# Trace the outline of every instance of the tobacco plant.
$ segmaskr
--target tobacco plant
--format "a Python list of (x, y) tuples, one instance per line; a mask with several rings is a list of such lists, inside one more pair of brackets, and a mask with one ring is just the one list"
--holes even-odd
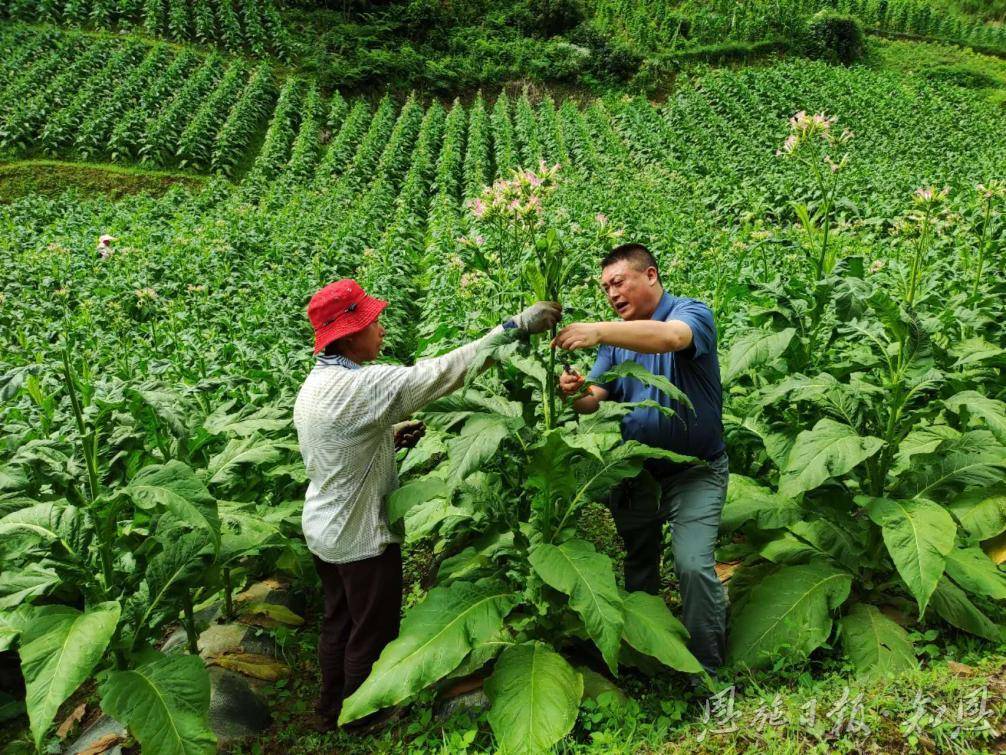
[(943, 225), (935, 222), (947, 192), (924, 188), (913, 195), (914, 245), (908, 264), (866, 264), (862, 256), (845, 256), (824, 278), (782, 277), (753, 286), (747, 306), (750, 327), (734, 335), (722, 369), (730, 400), (726, 420), (732, 460), (749, 475), (732, 474), (723, 527), (737, 536), (724, 552), (744, 562), (731, 581), (732, 618), (728, 653), (730, 662), (755, 667), (799, 660), (831, 639), (836, 617), (843, 651), (860, 674), (877, 675), (913, 668), (917, 663), (906, 625), (935, 618), (996, 643), (1004, 639), (997, 602), (1006, 599), (1006, 574), (996, 565), (1003, 560), (1002, 533), (1006, 531), (1006, 404), (1001, 399), (1003, 354), (987, 300), (963, 291), (951, 298), (921, 280), (941, 267), (929, 254)]
[[(42, 436), (17, 420), (21, 412), (8, 413), (7, 432), (19, 434), (22, 442), (0, 470), (0, 649), (17, 648), (27, 689), (25, 704), (35, 746), (41, 749), (60, 706), (87, 678), (96, 677), (103, 710), (126, 726), (147, 752), (214, 752), (215, 739), (207, 724), (210, 679), (198, 654), (195, 607), (222, 597), (225, 618), (234, 618), (231, 594), (236, 580), (263, 567), (255, 559), (291, 564), (303, 560), (303, 547), (289, 538), (291, 520), (297, 520), (303, 471), (293, 464), (297, 446), (281, 435), (289, 430), (289, 411), (276, 407), (236, 411), (232, 400), (208, 412), (157, 383), (131, 385), (96, 378), (63, 347), (57, 382), (41, 367), (27, 366), (8, 373), (0, 383), (5, 401), (24, 388), (51, 429), (67, 414), (73, 431)], [(160, 652), (153, 648), (163, 626), (180, 619), (189, 655)], [(282, 506), (265, 507), (261, 500), (286, 500)]]
[[(573, 728), (583, 690), (583, 673), (567, 658), (595, 653), (613, 675), (621, 664), (662, 665), (691, 674), (705, 673), (686, 647), (687, 633), (659, 596), (618, 589), (611, 560), (577, 534), (577, 520), (586, 503), (605, 499), (613, 485), (638, 473), (647, 458), (696, 461), (664, 450), (621, 439), (620, 420), (635, 404), (611, 404), (577, 422), (568, 406), (562, 413), (555, 406), (555, 356), (545, 340), (536, 348), (505, 331), (483, 349), (471, 371), (466, 389), (429, 407), (422, 413), (432, 431), (404, 461), (401, 472), (408, 480), (389, 498), (387, 516), (391, 526), (404, 526), (408, 542), (433, 536), (438, 561), (436, 582), (423, 601), (406, 613), (399, 638), (387, 646), (364, 684), (345, 701), (340, 721), (344, 723), (406, 700), (445, 678), (469, 674), (493, 664), (484, 686), (492, 704), (487, 718), (506, 750), (537, 752), (549, 748)], [(542, 167), (539, 173), (519, 172), (512, 183), (499, 183), (471, 205), (478, 219), (495, 224), (489, 239), (469, 242), (487, 276), (500, 271), (492, 296), (505, 304), (517, 292), (503, 282), (509, 271), (522, 270), (529, 298), (557, 300), (573, 269), (558, 234), (528, 219), (537, 217), (542, 189), (555, 177)], [(668, 381), (627, 364), (602, 377), (602, 381), (621, 375), (646, 382), (688, 402)], [(491, 360), (495, 371), (475, 385), (474, 377)]]

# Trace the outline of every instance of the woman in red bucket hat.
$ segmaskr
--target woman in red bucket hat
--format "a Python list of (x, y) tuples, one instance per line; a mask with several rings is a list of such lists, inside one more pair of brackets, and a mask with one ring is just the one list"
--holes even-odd
[[(302, 518), (303, 531), (323, 585), (324, 613), (319, 641), (322, 688), (318, 709), (322, 728), (335, 728), (343, 701), (364, 681), (383, 648), (398, 635), (402, 593), (401, 538), (389, 529), (384, 512), (384, 499), (399, 486), (394, 453), (397, 447), (413, 446), (423, 431), (421, 424), (404, 422), (416, 411), (460, 387), (484, 339), (509, 327), (529, 333), (542, 333), (558, 323), (562, 308), (555, 302), (539, 302), (510, 318), (482, 338), (439, 357), (419, 361), (413, 366), (371, 364), (379, 355), (385, 331), (378, 318), (388, 303), (368, 295), (354, 280), (345, 279), (327, 285), (313, 296), (306, 311), (314, 329), (315, 365), (300, 390), (294, 407), (294, 420), (309, 481)], [(358, 730), (371, 729), (392, 715), (380, 712), (353, 724)]]

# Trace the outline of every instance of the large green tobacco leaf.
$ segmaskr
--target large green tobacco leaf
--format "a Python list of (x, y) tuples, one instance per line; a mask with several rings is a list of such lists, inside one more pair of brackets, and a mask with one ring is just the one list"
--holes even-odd
[(740, 608), (732, 618), (728, 657), (730, 663), (742, 663), (752, 668), (770, 666), (783, 654), (794, 661), (800, 660), (826, 641), (832, 630), (831, 613), (848, 598), (853, 576), (823, 561), (816, 561), (811, 563), (780, 568), (751, 588)]
[[(141, 626), (164, 612), (166, 603), (171, 595), (187, 585), (194, 583), (203, 572), (206, 566), (205, 554), (209, 545), (206, 535), (201, 531), (185, 532), (182, 536), (166, 539), (163, 543), (163, 550), (150, 559), (145, 574), (149, 595), (143, 598)], [(174, 616), (178, 614), (178, 605), (174, 604)]]
[(932, 425), (913, 429), (898, 445), (898, 450), (895, 464), (891, 472), (896, 478), (911, 467), (913, 457), (924, 454), (930, 454), (938, 450), (945, 441), (952, 441), (960, 437), (961, 432), (946, 425)]
[(405, 527), (407, 534), (406, 543), (412, 543), (418, 541), (446, 523), (449, 527), (451, 523), (466, 519), (472, 519), (471, 512), (463, 508), (452, 505), (443, 499), (435, 499), (416, 506), (410, 510), (405, 520)]
[(178, 395), (161, 387), (142, 389), (127, 387), (124, 391), (124, 395), (131, 399), (135, 405), (147, 405), (159, 422), (167, 426), (175, 436), (182, 437), (187, 433), (186, 418), (180, 410), (183, 403)]
[(488, 534), (478, 539), (470, 546), (458, 553), (443, 560), (440, 565), (437, 575), (437, 584), (443, 584), (449, 581), (463, 578), (476, 571), (490, 566), (493, 557), (502, 550), (512, 549), (514, 545), (514, 532), (507, 531)]
[(7, 566), (0, 574), (0, 609), (13, 608), (30, 599), (44, 594), (59, 584), (60, 578), (56, 571), (43, 563), (37, 563), (33, 562), (20, 569)]
[(27, 472), (21, 467), (10, 465), (0, 466), (0, 491), (10, 490), (15, 491), (25, 489), (29, 484), (29, 478)]
[(495, 658), (505, 649), (514, 644), (507, 631), (504, 627), (497, 635), (483, 642), (476, 644), (460, 665), (449, 674), (447, 678), (461, 678), (475, 673), (482, 669), (487, 663)]
[(151, 652), (144, 662), (132, 669), (112, 672), (102, 681), (100, 688), (102, 709), (127, 727), (140, 744), (143, 752), (153, 755), (202, 755), (216, 752), (216, 739), (209, 727), (207, 718), (210, 700), (209, 676), (200, 658), (189, 655), (166, 655)]
[(210, 459), (207, 468), (209, 484), (226, 487), (242, 481), (248, 469), (277, 463), (282, 459), (287, 448), (284, 444), (264, 438), (258, 435), (253, 435), (248, 437), (231, 439), (221, 451)]
[(988, 428), (1000, 443), (1006, 444), (1006, 405), (1001, 401), (996, 400), (975, 391), (963, 391), (946, 400), (947, 408), (957, 413), (964, 411), (973, 416), (979, 417), (984, 420)]
[(586, 480), (579, 488), (576, 498), (580, 500), (588, 500), (593, 496), (607, 496), (612, 486), (623, 479), (637, 475), (646, 459), (665, 459), (672, 462), (685, 464), (690, 463), (701, 464), (705, 463), (692, 457), (679, 454), (664, 449), (654, 448), (638, 442), (629, 440), (615, 447), (606, 455), (603, 463), (589, 468)]
[(506, 438), (516, 429), (519, 420), (498, 415), (478, 414), (469, 418), (460, 434), (446, 442), (449, 464), (447, 479), (448, 485), (457, 486), (470, 474), (480, 468), (490, 459), (495, 456), (500, 444)]
[(387, 516), (389, 524), (393, 524), (401, 519), (415, 506), (436, 499), (447, 499), (451, 492), (450, 486), (440, 478), (428, 476), (417, 480), (409, 482), (396, 490), (388, 497), (387, 508)]
[(791, 564), (804, 563), (822, 555), (815, 547), (805, 542), (788, 530), (779, 534), (774, 538), (768, 541), (758, 549), (759, 555), (771, 562), (777, 564)]
[(149, 509), (160, 507), (168, 511), (184, 523), (210, 532), (215, 541), (219, 542), (220, 530), (216, 501), (190, 467), (174, 459), (166, 464), (144, 467), (124, 490), (140, 508)]
[(64, 500), (37, 504), (14, 511), (0, 519), (0, 538), (5, 538), (12, 535), (27, 534), (38, 538), (47, 544), (59, 543), (68, 555), (81, 561), (85, 555), (82, 551), (85, 544), (81, 542), (81, 537), (86, 526), (77, 508), (67, 504)]
[(858, 602), (839, 620), (841, 636), (845, 652), (855, 667), (858, 675), (865, 678), (881, 677), (900, 673), (919, 667), (913, 645), (906, 631), (874, 606)]
[(1006, 600), (1006, 573), (997, 566), (979, 546), (973, 546), (965, 548), (954, 548), (946, 557), (946, 572), (956, 583), (972, 594), (983, 595), (996, 600)]
[(398, 638), (386, 646), (363, 685), (345, 700), (340, 717), (341, 724), (355, 720), (382, 708), (400, 703), (455, 669), (475, 646), (496, 636), (506, 616), (517, 602), (517, 597), (506, 584), (495, 580), (482, 580), (476, 583), (457, 582), (431, 590), (423, 601), (410, 609), (403, 619)]
[(743, 419), (725, 413), (723, 419), (726, 426), (731, 424), (756, 436), (761, 440), (768, 458), (780, 469), (784, 468), (791, 450), (795, 442), (796, 434), (791, 434), (774, 431), (768, 424), (754, 416), (747, 416)]
[(722, 511), (721, 528), (727, 531), (732, 531), (749, 521), (754, 521), (755, 525), (761, 529), (779, 529), (798, 521), (803, 513), (801, 509), (794, 501), (760, 485), (750, 478), (736, 474), (730, 474), (726, 501)]
[(725, 358), (722, 372), (722, 380), (724, 384), (729, 384), (741, 374), (775, 359), (782, 355), (789, 345), (795, 333), (794, 327), (777, 332), (761, 330), (750, 330), (735, 338)]
[(239, 437), (244, 437), (260, 432), (274, 432), (285, 429), (291, 424), (292, 418), (291, 413), (278, 407), (266, 406), (254, 411), (248, 411), (248, 407), (232, 415), (231, 410), (236, 404), (236, 400), (230, 400), (217, 407), (203, 422), (203, 428), (212, 435), (224, 434)]
[(606, 555), (598, 553), (589, 542), (573, 538), (556, 546), (544, 542), (530, 550), (529, 561), (534, 569), (547, 585), (569, 596), (571, 608), (580, 616), (589, 635), (595, 641), (612, 673), (617, 673), (618, 654), (623, 624), (622, 600), (619, 594), (611, 561)]
[(11, 368), (0, 376), (0, 401), (6, 402), (15, 396), (31, 375), (40, 371), (42, 365), (34, 364)]
[(858, 569), (863, 558), (868, 535), (868, 525), (862, 520), (849, 517), (839, 523), (822, 515), (815, 518), (797, 521), (790, 525), (785, 533), (764, 545), (759, 552), (763, 557), (777, 563), (792, 563), (805, 562), (819, 556), (830, 557), (853, 572)]
[(799, 434), (787, 460), (786, 467), (781, 471), (779, 491), (784, 496), (793, 497), (801, 493), (816, 488), (830, 478), (842, 476), (879, 451), (883, 444), (881, 439), (870, 436), (861, 436), (851, 427), (823, 417), (812, 429), (804, 431)]
[(218, 502), (218, 511), (222, 524), (220, 549), (217, 560), (221, 563), (226, 563), (246, 555), (253, 555), (265, 548), (278, 546), (284, 543), (283, 533), (275, 523), (266, 520), (255, 512), (254, 507), (245, 508), (246, 504), (227, 502)]
[(428, 431), (415, 447), (409, 451), (399, 467), (399, 476), (404, 476), (416, 470), (425, 468), (430, 461), (446, 453), (446, 446), (442, 435), (434, 431)]
[(913, 457), (912, 468), (904, 474), (898, 488), (899, 497), (920, 497), (931, 498), (950, 490), (956, 492), (962, 488), (981, 488), (994, 485), (1006, 478), (1006, 451), (988, 430), (973, 430), (945, 443), (935, 453), (923, 454)]
[(29, 623), (37, 619), (46, 612), (62, 610), (63, 606), (38, 606), (23, 605), (16, 608), (0, 612), (0, 652), (9, 650)]
[(858, 568), (864, 555), (870, 528), (864, 520), (847, 516), (843, 519), (832, 519), (822, 513), (816, 518), (798, 521), (790, 526), (789, 530), (822, 553), (830, 556), (847, 568), (854, 571)]
[(540, 390), (544, 390), (547, 382), (547, 372), (544, 366), (536, 358), (513, 355), (508, 360), (509, 364), (517, 369), (536, 383), (536, 388)]
[(991, 488), (982, 488), (966, 492), (950, 502), (949, 508), (965, 530), (976, 540), (985, 540), (995, 537), (1006, 530), (1006, 487), (998, 486)]
[(957, 628), (995, 642), (1003, 642), (1006, 638), (1006, 631), (990, 619), (973, 604), (962, 590), (946, 578), (942, 578), (932, 595), (931, 608), (944, 620)]
[(685, 393), (664, 376), (655, 374), (638, 362), (632, 361), (626, 361), (610, 369), (600, 376), (596, 382), (602, 384), (620, 378), (628, 378), (636, 380), (647, 386), (656, 388), (674, 401), (679, 402), (690, 409), (694, 409), (692, 402)]
[(83, 613), (69, 606), (49, 607), (39, 611), (22, 631), (20, 645), (21, 667), (26, 687), (26, 707), (35, 744), (39, 747), (60, 706), (91, 674), (103, 655), (115, 631), (120, 616), (120, 606), (116, 601), (99, 604)]
[(829, 373), (822, 373), (812, 377), (800, 374), (792, 375), (766, 388), (760, 395), (759, 404), (764, 407), (769, 405), (776, 404), (782, 399), (788, 397), (791, 402), (802, 401), (818, 402), (833, 399), (836, 394), (842, 394), (850, 389)]
[(576, 720), (583, 689), (583, 678), (565, 659), (541, 642), (530, 642), (508, 648), (500, 657), (491, 676), (485, 683), (485, 691), (491, 702), (488, 719), (505, 755), (528, 755), (547, 752), (571, 730)]
[(925, 499), (895, 500), (884, 498), (859, 499), (865, 506), (872, 521), (881, 527), (885, 544), (898, 571), (909, 590), (918, 602), (920, 619), (924, 613), (930, 597), (944, 571), (946, 557), (954, 545), (956, 525), (949, 513), (939, 505)]
[[(421, 415), (426, 425), (446, 431), (455, 425), (475, 414), (490, 413), (518, 419), (522, 416), (522, 407), (520, 403), (495, 394), (489, 394), (470, 387), (463, 391), (458, 391), (443, 397), (423, 408)], [(432, 436), (428, 434), (424, 440)]]
[(84, 472), (69, 446), (59, 441), (42, 439), (33, 439), (21, 445), (11, 459), (8, 471), (13, 467), (20, 467), (31, 471), (31, 476), (64, 487), (72, 485)]
[(980, 337), (975, 337), (954, 343), (950, 346), (950, 353), (958, 358), (953, 367), (960, 367), (989, 360), (1003, 361), (999, 359), (1006, 353), (1006, 349), (1000, 348)]
[(546, 501), (552, 501), (557, 498), (569, 499), (573, 497), (577, 489), (577, 479), (570, 471), (570, 460), (577, 451), (569, 445), (568, 440), (574, 434), (558, 429), (554, 429), (544, 434), (532, 448), (530, 458), (526, 468), (526, 486), (540, 492)]
[(687, 673), (703, 673), (702, 666), (687, 648), (688, 633), (684, 626), (675, 618), (661, 597), (638, 591), (626, 594), (623, 601), (624, 615), (623, 637), (630, 647), (646, 655), (655, 658), (668, 667)]
[(494, 362), (500, 364), (506, 363), (512, 355), (526, 348), (527, 334), (515, 327), (494, 332), (482, 339), (473, 357), (466, 374), (464, 384), (466, 388), (480, 375), (488, 362)]

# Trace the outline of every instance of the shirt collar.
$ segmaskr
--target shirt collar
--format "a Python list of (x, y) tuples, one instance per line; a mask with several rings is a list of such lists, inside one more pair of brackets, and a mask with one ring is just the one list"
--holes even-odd
[(664, 291), (650, 319), (664, 321), (671, 314), (674, 303), (674, 298), (668, 292)]
[(319, 354), (317, 358), (317, 364), (325, 366), (338, 366), (350, 369), (360, 369), (360, 365), (345, 357), (339, 354), (329, 355)]

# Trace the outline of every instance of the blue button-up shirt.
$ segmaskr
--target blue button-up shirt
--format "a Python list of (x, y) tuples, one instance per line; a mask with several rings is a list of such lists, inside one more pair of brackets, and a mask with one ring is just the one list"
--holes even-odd
[[(624, 402), (655, 401), (674, 410), (677, 416), (667, 417), (654, 408), (637, 408), (622, 419), (622, 437), (706, 460), (713, 459), (725, 450), (722, 421), (722, 391), (716, 346), (717, 336), (712, 312), (706, 304), (690, 298), (674, 297), (664, 292), (651, 318), (660, 321), (679, 320), (689, 325), (693, 336), (692, 345), (683, 351), (654, 354), (646, 354), (602, 344), (588, 379), (596, 381), (609, 369), (627, 361), (635, 361), (654, 374), (666, 377), (692, 401), (694, 411), (667, 396), (656, 388), (645, 385), (633, 378), (619, 378), (599, 385), (607, 390), (611, 399)], [(650, 461), (646, 467), (659, 475), (679, 471), (681, 465)]]

